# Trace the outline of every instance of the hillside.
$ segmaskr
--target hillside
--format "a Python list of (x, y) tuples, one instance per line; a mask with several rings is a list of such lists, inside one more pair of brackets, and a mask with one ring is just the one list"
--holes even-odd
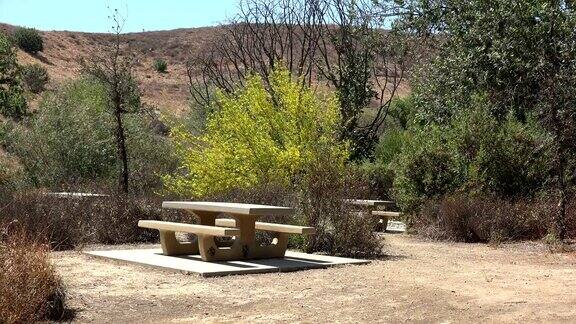
[[(191, 53), (200, 49), (203, 43), (210, 39), (219, 27), (207, 27), (203, 28), (181, 29), (176, 30), (133, 33), (124, 35), (137, 59), (135, 70), (136, 77), (140, 81), (144, 102), (155, 105), (162, 109), (180, 111), (187, 106), (188, 94), (188, 84), (185, 63)], [(103, 46), (112, 39), (110, 34), (87, 33), (63, 31), (43, 31), (44, 49), (38, 56), (32, 56), (18, 49), (18, 59), (21, 64), (38, 63), (47, 68), (51, 79), (48, 88), (53, 88), (68, 79), (78, 76), (80, 72), (80, 59), (90, 57), (94, 52), (102, 50)], [(164, 58), (168, 63), (168, 73), (162, 74), (155, 71), (152, 65), (155, 58)], [(14, 30), (15, 26), (0, 24), (0, 31), (9, 34)]]
[[(178, 113), (183, 111), (188, 106), (189, 94), (188, 79), (186, 71), (186, 62), (193, 54), (202, 49), (205, 44), (213, 39), (218, 32), (219, 27), (204, 27), (159, 31), (154, 31), (124, 34), (132, 53), (136, 56), (135, 74), (140, 83), (144, 102), (156, 106), (161, 110), (167, 110)], [(53, 89), (66, 80), (79, 76), (80, 71), (80, 62), (82, 58), (88, 58), (94, 53), (102, 51), (109, 42), (113, 40), (111, 34), (61, 31), (41, 31), (44, 41), (44, 50), (36, 56), (30, 55), (18, 49), (18, 59), (21, 64), (39, 63), (47, 68), (51, 79), (47, 89)], [(168, 72), (163, 74), (155, 71), (153, 67), (153, 61), (158, 58), (162, 58), (168, 62)], [(10, 35), (16, 27), (0, 23), (0, 31)], [(407, 83), (402, 83), (397, 92), (398, 95), (405, 95), (410, 91)], [(37, 98), (31, 100), (32, 107), (37, 106)], [(370, 110), (365, 112), (370, 115)]]

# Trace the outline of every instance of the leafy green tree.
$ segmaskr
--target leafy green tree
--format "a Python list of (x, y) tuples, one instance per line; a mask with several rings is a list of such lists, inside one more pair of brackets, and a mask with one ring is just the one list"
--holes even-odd
[[(116, 156), (115, 135), (112, 131), (115, 127), (114, 115), (108, 109), (109, 100), (106, 86), (93, 78), (83, 78), (66, 83), (54, 91), (46, 94), (40, 102), (38, 111), (23, 123), (14, 123), (3, 138), (5, 147), (11, 155), (17, 157), (23, 168), (23, 172), (32, 185), (53, 188), (69, 185), (80, 185), (93, 182), (112, 184), (120, 162)], [(150, 114), (144, 112), (127, 115), (125, 125), (128, 136), (127, 146), (130, 152), (129, 159), (133, 166), (130, 176), (135, 179), (133, 189), (148, 191), (161, 188), (160, 174), (172, 171), (175, 167), (175, 160), (167, 138), (156, 133), (152, 128)]]
[(23, 93), (20, 76), (20, 66), (17, 64), (16, 55), (11, 43), (4, 35), (0, 34), (0, 114), (4, 115), (4, 116), (18, 119), (27, 114), (27, 105)]
[(573, 170), (568, 163), (573, 157), (573, 153), (576, 148), (576, 51), (576, 11), (572, 1), (546, 0), (513, 1), (413, 0), (403, 2), (407, 11), (396, 27), (432, 37), (438, 46), (430, 64), (425, 65), (414, 87), (417, 99), (429, 120), (443, 123), (449, 121), (456, 112), (469, 106), (476, 95), (486, 96), (492, 104), (492, 114), (502, 123), (511, 111), (521, 122), (533, 114), (538, 115), (541, 123), (552, 135), (553, 152), (551, 177), (556, 186), (559, 197), (559, 211), (554, 217), (553, 231), (561, 240), (565, 235), (565, 225), (566, 193)]
[[(213, 111), (208, 117), (205, 133), (196, 137), (181, 127), (174, 128), (171, 133), (180, 162), (180, 173), (164, 176), (165, 184), (168, 190), (183, 196), (195, 197), (235, 188), (247, 188), (262, 183), (272, 183), (289, 184), (306, 171), (308, 165), (320, 158), (331, 160), (334, 165), (342, 165), (347, 157), (347, 146), (337, 138), (341, 118), (335, 98), (329, 96), (321, 98), (316, 97), (311, 90), (292, 78), (288, 69), (276, 67), (266, 82), (254, 74), (245, 81), (245, 86), (232, 94), (220, 93)], [(267, 91), (266, 84), (271, 87), (272, 92)]]
[(461, 110), (453, 117), (448, 125), (430, 124), (413, 126), (404, 134), (401, 151), (392, 161), (391, 166), (395, 171), (395, 180), (396, 199), (406, 210), (417, 211), (424, 202), (430, 199), (436, 199), (460, 191), (514, 199), (535, 197), (536, 193), (543, 189), (546, 182), (550, 153), (549, 149), (550, 136), (532, 117), (521, 123), (512, 113), (501, 123), (491, 114), (490, 107), (480, 99), (475, 99), (474, 109)]
[(93, 80), (86, 79), (66, 84), (54, 93), (46, 96), (40, 104), (40, 110), (25, 124), (17, 124), (8, 134), (6, 139), (8, 151), (19, 157), (33, 185), (52, 187), (67, 182), (73, 183), (88, 179), (102, 179), (108, 177), (114, 166), (114, 148), (110, 141), (109, 130), (112, 126), (110, 117), (101, 118), (106, 115), (105, 109), (106, 105), (105, 88)]

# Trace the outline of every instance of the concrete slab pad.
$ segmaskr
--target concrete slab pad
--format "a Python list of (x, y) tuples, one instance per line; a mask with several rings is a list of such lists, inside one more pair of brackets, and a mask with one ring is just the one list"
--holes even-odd
[(86, 254), (93, 256), (162, 268), (179, 272), (200, 274), (205, 277), (276, 272), (285, 272), (309, 269), (325, 268), (333, 266), (349, 264), (366, 264), (371, 261), (365, 260), (319, 255), (309, 254), (297, 252), (287, 251), (284, 258), (254, 260), (238, 261), (206, 262), (202, 261), (199, 255), (164, 256), (161, 249), (133, 249), (126, 250), (87, 251)]

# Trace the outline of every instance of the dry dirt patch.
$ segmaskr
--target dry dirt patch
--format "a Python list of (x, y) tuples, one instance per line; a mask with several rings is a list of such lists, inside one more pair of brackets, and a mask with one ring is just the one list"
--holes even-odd
[(134, 265), (88, 257), (78, 252), (59, 252), (52, 255), (71, 295), (70, 304), (78, 311), (76, 322), (165, 322), (180, 323), (201, 320), (210, 322), (293, 322), (353, 322), (360, 321), (399, 322), (408, 321), (447, 322), (488, 321), (509, 322), (576, 321), (576, 258), (574, 254), (552, 254), (540, 243), (528, 243), (505, 245), (495, 249), (485, 245), (427, 242), (408, 236), (386, 235), (388, 257), (364, 266), (352, 266), (295, 272), (208, 278), (175, 273)]

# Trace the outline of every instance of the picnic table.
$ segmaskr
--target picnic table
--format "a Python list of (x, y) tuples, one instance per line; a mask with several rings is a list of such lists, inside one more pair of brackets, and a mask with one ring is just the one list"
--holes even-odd
[[(259, 218), (265, 216), (281, 216), (293, 214), (295, 210), (286, 207), (250, 204), (218, 202), (201, 202), (167, 201), (162, 204), (162, 208), (179, 209), (187, 210), (199, 219), (199, 224), (190, 224), (149, 220), (142, 220), (137, 224), (141, 227), (159, 230), (161, 243), (164, 255), (189, 255), (200, 254), (203, 261), (221, 261), (284, 257), (287, 247), (289, 234), (298, 234), (307, 235), (315, 233), (315, 228), (282, 224), (258, 222)], [(274, 237), (271, 244), (262, 246), (255, 241), (256, 230), (271, 232)], [(197, 235), (197, 240), (193, 242), (179, 242), (175, 237), (176, 232), (192, 233)], [(215, 239), (219, 237), (233, 237), (233, 243), (229, 246), (222, 246)]]
[[(378, 231), (382, 227), (384, 231), (386, 231), (392, 219), (397, 219), (401, 217), (401, 213), (393, 211), (389, 211), (387, 210), (396, 206), (393, 201), (383, 200), (350, 199), (345, 199), (345, 202), (351, 205), (356, 206), (363, 209), (368, 209), (372, 216), (377, 217), (378, 221), (377, 229)], [(392, 231), (397, 231), (397, 224), (393, 224), (396, 225)], [(383, 210), (380, 210), (379, 207), (383, 207)], [(358, 212), (361, 214), (363, 212)]]

